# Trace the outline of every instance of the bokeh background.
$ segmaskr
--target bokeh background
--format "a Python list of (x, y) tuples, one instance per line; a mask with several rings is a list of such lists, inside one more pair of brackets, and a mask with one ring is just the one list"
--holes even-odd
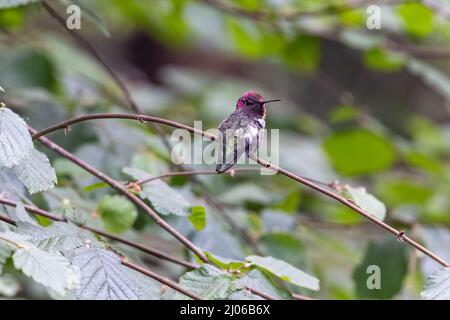
[[(385, 220), (419, 240), (436, 253), (450, 260), (450, 184), (450, 6), (448, 1), (316, 0), (97, 0), (93, 1), (48, 1), (65, 18), (67, 4), (76, 3), (82, 6), (82, 29), (77, 32), (89, 42), (126, 85), (136, 103), (144, 112), (192, 125), (195, 120), (202, 120), (205, 128), (214, 128), (234, 109), (237, 98), (248, 89), (258, 90), (267, 98), (281, 98), (282, 102), (271, 106), (268, 111), (267, 127), (280, 129), (280, 165), (296, 173), (326, 182), (338, 181), (356, 186), (363, 186), (385, 204), (388, 210)], [(292, 286), (291, 290), (317, 298), (338, 299), (418, 299), (425, 278), (439, 266), (343, 206), (312, 192), (282, 176), (261, 176), (250, 173), (233, 176), (200, 176), (207, 191), (179, 176), (166, 181), (193, 203), (206, 207), (206, 228), (197, 232), (185, 218), (167, 217), (169, 221), (201, 247), (222, 257), (239, 259), (253, 251), (205, 200), (206, 193), (218, 200), (229, 215), (253, 236), (264, 253), (284, 260), (318, 277), (321, 282), (321, 291), (312, 293)], [(93, 55), (58, 24), (37, 2), (15, 8), (2, 8), (8, 1), (0, 1), (0, 84), (6, 91), (0, 98), (36, 128), (42, 128), (76, 115), (97, 112), (132, 112), (117, 85)], [(126, 181), (123, 167), (134, 166), (157, 175), (174, 169), (169, 154), (153, 130), (140, 124), (114, 120), (92, 122), (75, 126), (70, 131), (53, 134), (52, 138), (81, 158), (115, 178)], [(66, 161), (47, 152), (57, 170), (59, 185), (52, 190), (31, 198), (19, 184), (2, 180), (0, 190), (57, 212), (74, 207), (84, 212), (93, 225), (104, 226), (97, 212), (98, 201), (113, 191), (106, 188), (85, 189), (98, 181)], [(141, 213), (133, 226), (124, 235), (179, 256), (187, 256), (183, 249)], [(13, 272), (0, 277), (0, 295), (41, 298), (49, 294), (42, 288)], [(121, 248), (163, 274), (176, 279), (183, 273), (182, 268)], [(379, 265), (382, 272), (382, 290), (368, 290), (366, 267), (372, 264)], [(381, 10), (381, 30), (370, 30), (366, 27), (368, 6), (376, 4)], [(168, 137), (172, 128), (163, 128)]]

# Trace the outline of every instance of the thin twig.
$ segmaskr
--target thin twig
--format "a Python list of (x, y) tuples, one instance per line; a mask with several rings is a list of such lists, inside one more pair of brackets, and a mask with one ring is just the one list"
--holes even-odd
[[(265, 168), (273, 170), (277, 173), (281, 174), (321, 193), (336, 200), (351, 209), (355, 211), (370, 221), (376, 224), (396, 236), (400, 241), (404, 241), (444, 266), (450, 266), (450, 264), (442, 258), (432, 252), (409, 237), (402, 231), (396, 229), (384, 222), (376, 218), (369, 213), (357, 206), (353, 202), (326, 188), (305, 178), (290, 172), (266, 161), (260, 158), (251, 157)], [(214, 135), (210, 134), (201, 130), (184, 125), (177, 122), (156, 117), (116, 114), (98, 114), (94, 115), (88, 115), (77, 118), (71, 119), (46, 129), (40, 132), (34, 132), (33, 137), (42, 137), (38, 139), (44, 139), (42, 135), (59, 129), (67, 127), (67, 123), (71, 124), (94, 119), (103, 119), (113, 117), (128, 119), (141, 119), (145, 121), (154, 121), (159, 123), (173, 126), (177, 128), (182, 128), (191, 132), (208, 138), (213, 141), (218, 138)]]

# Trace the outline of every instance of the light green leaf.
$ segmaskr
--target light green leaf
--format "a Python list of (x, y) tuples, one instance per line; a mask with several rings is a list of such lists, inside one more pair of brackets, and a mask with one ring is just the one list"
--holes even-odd
[(289, 282), (298, 286), (306, 288), (313, 290), (319, 290), (319, 280), (316, 278), (302, 271), (283, 261), (276, 259), (272, 257), (248, 256), (246, 260), (253, 263), (258, 267), (272, 274), (281, 279)]
[(29, 4), (32, 3), (40, 1), (41, 0), (0, 0), (0, 9), (11, 8)]
[[(159, 214), (166, 215), (173, 214), (183, 216), (189, 215), (191, 206), (189, 202), (185, 198), (180, 195), (180, 193), (161, 180), (154, 180), (143, 185), (142, 190), (140, 194), (141, 198), (149, 200), (154, 208)], [(123, 172), (137, 180), (149, 178), (153, 176), (141, 170), (133, 168), (124, 168)]]
[(83, 245), (87, 238), (91, 243), (93, 240), (85, 231), (69, 223), (61, 222), (53, 222), (49, 227), (43, 227), (28, 223), (29, 222), (17, 222), (17, 233), (28, 236), (30, 237), (28, 241), (32, 243), (42, 250), (52, 253), (59, 252), (57, 251), (63, 252), (73, 250)]
[(207, 256), (210, 261), (224, 269), (237, 269), (242, 267), (247, 263), (244, 261), (239, 261), (221, 257), (213, 254), (209, 252), (205, 251), (205, 255)]
[(10, 168), (21, 163), (33, 148), (32, 140), (27, 125), (23, 119), (7, 107), (0, 107), (0, 167), (5, 167)]
[(36, 224), (36, 221), (30, 217), (30, 216), (26, 210), (23, 204), (24, 203), (18, 202), (15, 209), (15, 218), (19, 221), (26, 222), (30, 224)]
[(77, 298), (83, 300), (135, 300), (143, 298), (143, 292), (135, 282), (128, 276), (126, 268), (122, 265), (118, 256), (112, 252), (101, 248), (89, 247), (85, 246), (72, 251), (69, 257), (73, 264), (79, 267), (81, 271), (81, 286), (74, 292)]
[(191, 208), (191, 213), (188, 217), (188, 219), (193, 225), (197, 231), (200, 231), (204, 229), (206, 225), (206, 215), (205, 208), (202, 206), (195, 206)]
[(424, 290), (421, 295), (424, 300), (450, 300), (450, 289), (449, 291), (450, 283), (450, 267), (444, 267), (430, 275), (426, 281), (426, 284)]
[(26, 187), (31, 194), (53, 188), (57, 180), (55, 171), (52, 167), (46, 155), (34, 149), (32, 149), (22, 162), (13, 168), (13, 172), (17, 177)]
[(134, 205), (126, 198), (122, 196), (110, 196), (108, 195), (103, 198), (99, 204), (98, 211), (101, 217), (106, 229), (111, 232), (118, 233), (124, 232), (131, 228), (136, 220), (138, 214), (136, 209)]
[(102, 188), (106, 188), (110, 185), (104, 182), (99, 182), (87, 186), (83, 188), (84, 193), (85, 192), (89, 192), (98, 189)]
[(393, 163), (395, 159), (394, 150), (390, 140), (365, 129), (353, 129), (334, 133), (324, 141), (324, 148), (334, 167), (343, 174), (351, 176), (376, 172), (390, 167)]
[(204, 265), (195, 270), (187, 273), (180, 277), (179, 282), (180, 285), (187, 290), (200, 296), (205, 299), (226, 299), (234, 289), (232, 286), (233, 277), (228, 274), (209, 265)]
[(374, 48), (365, 52), (363, 60), (365, 65), (370, 68), (381, 71), (391, 71), (389, 72), (401, 70), (404, 64), (405, 60), (405, 56), (399, 53), (386, 51), (378, 48)]
[(386, 213), (386, 206), (382, 202), (372, 195), (367, 192), (365, 188), (361, 187), (354, 188), (346, 185), (342, 193), (346, 196), (350, 198), (357, 206), (366, 211), (370, 214), (376, 218), (380, 220), (384, 220)]
[(405, 3), (398, 6), (398, 14), (402, 19), (408, 33), (414, 36), (421, 37), (427, 36), (429, 34), (433, 31), (433, 11), (420, 3)]
[(17, 249), (13, 255), (13, 259), (15, 267), (20, 270), (26, 275), (32, 278), (37, 282), (42, 284), (50, 288), (59, 294), (64, 295), (68, 289), (72, 289), (78, 285), (80, 280), (79, 270), (71, 266), (69, 261), (59, 253), (49, 253), (41, 250), (36, 247), (26, 244), (26, 247)]

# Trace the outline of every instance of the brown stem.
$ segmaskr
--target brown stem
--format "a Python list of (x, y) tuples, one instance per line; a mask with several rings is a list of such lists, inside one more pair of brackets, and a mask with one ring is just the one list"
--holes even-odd
[[(397, 230), (386, 223), (376, 218), (347, 199), (332, 191), (308, 179), (295, 174), (272, 164), (260, 158), (251, 157), (261, 165), (266, 168), (274, 170), (276, 173), (281, 174), (321, 193), (336, 200), (351, 209), (355, 211), (367, 219), (393, 234), (400, 240), (406, 242), (445, 267), (450, 266), (449, 263), (409, 237), (402, 231)], [(181, 124), (174, 121), (149, 116), (116, 114), (93, 114), (71, 119), (46, 129), (40, 132), (33, 132), (33, 138), (39, 137), (43, 140), (42, 135), (66, 127), (71, 124), (94, 119), (118, 118), (129, 119), (140, 119), (146, 121), (153, 121), (175, 127), (184, 129), (207, 138), (214, 141), (217, 137), (204, 131)]]

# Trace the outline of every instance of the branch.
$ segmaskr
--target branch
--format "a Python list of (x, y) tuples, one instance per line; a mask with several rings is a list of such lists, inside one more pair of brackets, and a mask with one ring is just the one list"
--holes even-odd
[[(161, 283), (166, 285), (183, 294), (196, 300), (204, 300), (199, 296), (186, 290), (182, 287), (173, 281), (165, 277), (159, 275), (146, 268), (140, 266), (131, 262), (125, 257), (121, 257), (120, 260), (122, 265), (123, 265), (134, 270), (154, 279)], [(2, 221), (10, 224), (16, 226), (16, 222), (8, 217), (0, 215), (0, 221)], [(0, 238), (0, 240), (11, 242), (11, 243), (20, 247), (21, 246), (7, 239)]]
[[(406, 235), (404, 231), (400, 231), (392, 227), (386, 223), (374, 217), (369, 213), (359, 207), (349, 200), (309, 179), (300, 176), (272, 164), (263, 159), (252, 156), (252, 159), (256, 161), (265, 168), (271, 169), (278, 173), (298, 182), (327, 196), (336, 200), (382, 228), (396, 236), (399, 240), (404, 241), (442, 265), (446, 267), (450, 265), (449, 263), (412, 239)], [(60, 129), (65, 128), (71, 124), (96, 119), (117, 118), (141, 120), (142, 121), (153, 121), (175, 127), (184, 129), (207, 138), (214, 141), (217, 137), (204, 131), (181, 124), (177, 122), (160, 118), (150, 116), (136, 115), (112, 114), (93, 114), (71, 119), (64, 122), (38, 132), (33, 131), (33, 138), (45, 139), (47, 146), (50, 142), (41, 135)], [(119, 184), (123, 191), (123, 186), (113, 180), (114, 182)], [(103, 176), (99, 178), (105, 181)], [(65, 149), (64, 155), (67, 156)], [(72, 158), (74, 156), (69, 154)]]

